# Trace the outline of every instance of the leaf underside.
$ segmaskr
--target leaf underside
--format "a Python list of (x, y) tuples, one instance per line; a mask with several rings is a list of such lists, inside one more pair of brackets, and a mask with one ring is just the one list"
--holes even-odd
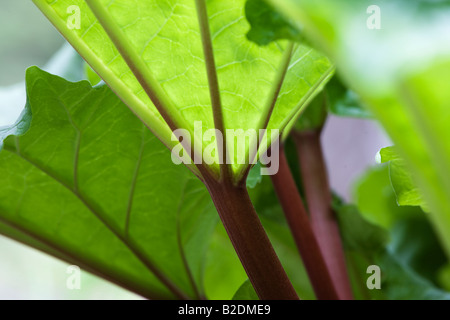
[[(202, 43), (195, 1), (191, 0), (169, 0), (147, 1), (117, 0), (112, 2), (108, 0), (89, 1), (75, 0), (33, 1), (91, 66), (147, 126), (170, 148), (179, 142), (171, 139), (172, 132), (141, 83), (153, 83), (153, 88), (163, 96), (163, 105), (159, 106), (170, 118), (176, 128), (187, 129), (195, 143), (202, 141), (202, 151), (213, 141), (203, 135), (206, 130), (215, 128)], [(250, 28), (245, 18), (245, 0), (208, 0), (206, 2), (219, 87), (224, 126), (226, 129), (259, 130), (266, 117), (270, 117), (269, 128), (283, 130), (298, 112), (321, 88), (333, 72), (332, 64), (325, 56), (306, 46), (298, 45), (293, 52), (289, 68), (273, 111), (268, 110), (273, 103), (270, 94), (277, 85), (276, 80), (287, 43), (285, 39), (261, 48), (248, 40), (245, 35)], [(76, 5), (81, 9), (81, 29), (69, 29), (66, 22), (73, 17), (68, 7)], [(96, 7), (102, 13), (100, 18), (110, 23), (106, 29), (114, 31), (114, 42), (108, 35), (104, 28), (86, 2)], [(132, 71), (118, 48), (118, 41), (121, 49), (125, 48), (135, 64), (141, 66), (139, 75)], [(233, 154), (234, 162), (232, 168), (234, 176), (240, 176), (248, 167), (249, 163), (237, 164), (237, 155)], [(204, 156), (216, 162), (208, 166), (211, 171), (219, 172), (217, 153)], [(256, 141), (250, 140), (245, 147), (246, 160)], [(240, 143), (231, 138), (227, 143), (230, 150), (235, 150)], [(202, 129), (194, 133), (194, 121), (202, 121)], [(189, 165), (191, 170), (200, 175), (195, 166)]]

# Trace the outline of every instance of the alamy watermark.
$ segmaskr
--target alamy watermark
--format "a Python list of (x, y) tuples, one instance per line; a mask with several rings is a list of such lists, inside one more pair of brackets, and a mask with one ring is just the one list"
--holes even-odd
[(81, 270), (79, 266), (75, 265), (67, 266), (66, 273), (70, 275), (66, 278), (66, 285), (67, 289), (72, 290), (80, 290), (81, 288)]
[[(262, 165), (261, 172), (262, 175), (274, 175), (278, 172), (279, 166), (279, 143), (280, 135), (279, 130), (275, 129), (269, 130), (262, 129), (258, 130), (252, 129), (226, 129), (225, 136), (226, 145), (224, 148), (224, 136), (220, 130), (216, 129), (210, 129), (203, 131), (203, 126), (201, 121), (194, 121), (194, 127), (193, 138), (189, 130), (183, 129), (174, 130), (172, 137), (172, 141), (181, 141), (172, 150), (172, 161), (176, 164), (199, 164), (206, 163), (207, 165), (218, 164), (254, 164), (258, 161), (257, 156), (258, 149), (263, 151), (259, 156), (259, 160)], [(270, 148), (270, 152), (263, 152)]]
[(67, 28), (70, 30), (76, 29), (77, 30), (81, 29), (81, 11), (79, 6), (75, 5), (72, 5), (67, 8), (67, 12), (69, 16), (67, 20)]
[(381, 268), (377, 265), (371, 265), (367, 267), (366, 273), (370, 275), (366, 281), (366, 285), (369, 290), (377, 289), (381, 289)]
[(367, 24), (368, 29), (372, 30), (376, 29), (377, 30), (381, 29), (381, 8), (377, 5), (371, 5), (366, 9), (367, 14), (371, 14), (370, 15), (367, 19), (366, 25)]

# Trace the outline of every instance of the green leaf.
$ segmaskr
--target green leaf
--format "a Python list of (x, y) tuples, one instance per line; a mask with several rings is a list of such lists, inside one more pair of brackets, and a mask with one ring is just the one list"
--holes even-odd
[(314, 130), (322, 128), (325, 122), (328, 115), (326, 105), (327, 105), (326, 100), (326, 94), (323, 92), (316, 96), (316, 97), (305, 109), (294, 126), (295, 130), (302, 131)]
[(365, 118), (372, 118), (371, 114), (363, 104), (358, 94), (353, 91), (348, 89), (337, 76), (334, 76), (326, 86), (326, 90), (328, 101), (328, 108), (331, 113), (335, 115), (344, 117)]
[(262, 179), (261, 170), (261, 165), (258, 161), (258, 163), (256, 163), (252, 169), (251, 169), (247, 178), (246, 185), (248, 188), (252, 188), (256, 187), (257, 184), (261, 183)]
[(402, 205), (421, 206), (426, 212), (426, 204), (418, 188), (414, 182), (410, 173), (409, 173), (405, 163), (401, 160), (397, 160), (395, 161), (391, 161), (389, 165), (390, 171), (390, 177), (392, 185), (396, 194), (398, 204)]
[(442, 267), (439, 271), (438, 276), (438, 281), (441, 287), (443, 287), (445, 290), (450, 292), (450, 264), (446, 264), (446, 265)]
[[(309, 1), (291, 0), (269, 0), (271, 4), (296, 23), (303, 26), (305, 35), (309, 38), (335, 61), (344, 80), (361, 97), (375, 117), (383, 125), (413, 174), (415, 180), (429, 207), (429, 216), (450, 255), (450, 187), (450, 142), (448, 135), (450, 124), (450, 109), (447, 104), (450, 99), (450, 92), (447, 88), (450, 81), (450, 17), (450, 7), (447, 2), (399, 1), (394, 4), (388, 0), (379, 0), (375, 2), (367, 0), (348, 0), (344, 1), (326, 0)], [(381, 11), (381, 25), (376, 30), (377, 8), (370, 7), (375, 4)]]
[(87, 79), (91, 84), (93, 86), (97, 85), (102, 80), (92, 69), (86, 62), (84, 65), (84, 67), (85, 75)]
[(282, 15), (273, 9), (273, 7), (263, 0), (248, 0), (245, 7), (246, 17), (251, 26), (250, 30), (247, 34), (247, 38), (252, 41), (261, 46), (263, 46), (280, 39), (287, 39), (298, 42), (302, 42), (303, 38), (301, 32), (296, 28)]
[(362, 104), (358, 95), (344, 86), (337, 76), (334, 76), (327, 84), (322, 93), (318, 94), (311, 103), (308, 104), (295, 125), (295, 129), (300, 131), (315, 130), (322, 128), (327, 118), (329, 112), (335, 115), (344, 117), (365, 118), (371, 118), (370, 114)]
[(388, 252), (378, 258), (377, 262), (380, 266), (383, 275), (382, 290), (385, 294), (387, 298), (394, 300), (450, 300), (450, 293), (440, 289), (435, 286), (429, 281), (421, 277), (408, 266), (399, 262), (395, 254)]
[(389, 162), (389, 174), (391, 183), (396, 195), (398, 205), (403, 206), (421, 206), (426, 211), (428, 211), (427, 206), (419, 189), (413, 179), (412, 175), (405, 162), (398, 154), (394, 147), (380, 149), (379, 155), (382, 163)]
[(354, 189), (354, 198), (357, 206), (364, 218), (371, 222), (390, 230), (396, 222), (405, 217), (412, 215), (421, 213), (420, 209), (413, 207), (399, 207), (396, 202), (396, 196), (391, 184), (389, 174), (389, 167), (386, 165), (370, 168), (357, 182)]
[(19, 118), (16, 122), (16, 123), (10, 126), (2, 127), (0, 127), (0, 151), (2, 150), (3, 146), (4, 139), (9, 136), (12, 135), (20, 136), (21, 135), (28, 131), (31, 121), (31, 112), (29, 104), (27, 103)]
[(205, 266), (204, 284), (207, 298), (214, 300), (222, 300), (231, 299), (242, 284), (248, 277), (246, 274), (222, 224), (218, 224), (215, 231), (210, 240), (210, 246), (207, 255)]
[(397, 260), (408, 266), (420, 276), (437, 285), (437, 279), (438, 271), (445, 265), (447, 260), (444, 252), (431, 225), (426, 219), (425, 215), (412, 215), (403, 219), (397, 223), (391, 231), (392, 240), (388, 247)]
[(387, 147), (380, 149), (380, 150), (376, 157), (378, 162), (381, 163), (386, 163), (390, 161), (401, 160), (401, 158), (396, 147), (395, 149), (395, 146), (390, 146), (392, 147)]
[[(355, 206), (349, 205), (344, 205), (337, 209), (344, 247), (352, 253), (350, 262), (357, 270), (352, 270), (364, 287), (368, 278), (367, 269), (370, 265), (376, 265), (380, 267), (382, 280), (380, 292), (374, 293), (364, 288), (365, 294), (377, 299), (382, 295), (390, 299), (402, 300), (419, 299), (450, 299), (450, 294), (437, 287), (432, 280), (433, 274), (442, 266), (445, 261), (444, 253), (439, 246), (435, 234), (429, 230), (423, 216), (410, 216), (399, 221), (395, 228), (389, 231), (370, 223), (362, 217)], [(355, 261), (357, 256), (363, 256), (362, 261)], [(393, 240), (388, 244), (388, 238)]]
[(288, 276), (301, 299), (306, 300), (310, 300), (315, 299), (315, 295), (307, 274), (306, 270), (297, 249), (288, 226), (285, 220), (282, 223), (276, 221), (280, 219), (285, 219), (280, 216), (276, 217), (276, 213), (281, 210), (277, 208), (273, 214), (275, 219), (275, 220), (268, 219), (263, 217), (260, 217), (262, 223)]
[[(112, 2), (108, 0), (61, 0), (57, 1), (33, 0), (39, 8), (101, 77), (166, 146), (173, 148), (179, 141), (172, 141), (172, 129), (179, 128), (188, 130), (194, 145), (204, 151), (211, 142), (205, 132), (215, 128), (211, 96), (220, 96), (221, 106), (213, 106), (222, 112), (225, 129), (259, 130), (264, 128), (268, 122), (269, 129), (283, 130), (304, 105), (318, 93), (318, 89), (329, 79), (334, 70), (329, 60), (322, 54), (303, 45), (296, 46), (290, 55), (288, 40), (283, 40), (261, 48), (244, 37), (250, 27), (245, 18), (245, 0), (234, 0), (230, 1), (214, 0), (207, 1), (207, 20), (197, 16), (196, 2), (189, 0), (155, 0), (147, 1), (119, 0)], [(199, 18), (209, 22), (215, 66), (204, 56), (203, 43), (207, 47), (207, 37), (200, 32)], [(228, 150), (235, 150), (242, 146), (247, 157), (257, 140), (253, 138), (245, 146), (234, 139), (227, 139)], [(241, 177), (250, 164), (238, 164), (238, 155), (234, 153), (233, 173), (236, 179)], [(219, 171), (217, 152), (214, 156), (205, 151), (205, 162), (210, 161), (209, 169), (217, 175)], [(67, 12), (76, 5), (80, 10), (80, 28), (70, 28), (74, 13)], [(219, 89), (210, 88), (207, 73), (207, 66), (210, 73), (217, 73)], [(289, 58), (287, 74), (283, 78), (285, 57)], [(202, 121), (201, 130), (193, 131), (196, 121)], [(189, 168), (199, 176), (198, 168), (190, 163)], [(262, 142), (260, 151), (265, 152), (266, 145)]]
[(217, 222), (217, 216), (204, 186), (184, 167), (174, 165), (164, 147), (106, 86), (92, 88), (87, 81), (71, 83), (33, 67), (26, 74), (28, 109), (33, 117), (28, 131), (24, 133), (30, 122), (30, 113), (26, 112), (20, 122), (8, 134), (22, 134), (6, 137), (0, 156), (0, 232), (70, 262), (149, 298), (179, 298), (183, 296), (194, 298), (203, 295), (203, 264), (209, 237)]
[(343, 205), (338, 208), (337, 213), (339, 224), (344, 245), (347, 250), (368, 254), (378, 252), (384, 248), (389, 239), (388, 233), (382, 228), (365, 220), (360, 214), (356, 206), (352, 205)]
[(241, 286), (235, 294), (232, 300), (259, 300), (259, 299), (250, 281), (247, 279)]

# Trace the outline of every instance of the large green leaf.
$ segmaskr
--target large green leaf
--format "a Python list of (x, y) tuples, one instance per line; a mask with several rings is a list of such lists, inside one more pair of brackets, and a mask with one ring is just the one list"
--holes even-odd
[[(296, 46), (290, 56), (288, 41), (284, 40), (262, 48), (248, 40), (246, 36), (249, 26), (245, 18), (245, 0), (205, 0), (215, 64), (204, 57), (203, 45), (208, 46), (208, 37), (201, 32), (197, 11), (201, 12), (203, 1), (181, 0), (157, 0), (147, 1), (119, 0), (112, 2), (108, 0), (34, 0), (34, 2), (92, 67), (153, 132), (171, 149), (179, 141), (172, 141), (172, 128), (188, 129), (197, 146), (204, 139), (201, 149), (212, 143), (207, 136), (199, 136), (207, 130), (215, 128), (206, 64), (217, 73), (222, 114), (225, 128), (234, 129), (264, 129), (270, 117), (269, 128), (283, 130), (303, 105), (315, 95), (322, 84), (327, 81), (333, 71), (332, 65), (325, 56), (303, 45)], [(236, 164), (232, 166), (235, 177), (240, 177), (250, 164)], [(71, 28), (76, 12), (74, 5), (80, 9), (80, 28)], [(244, 149), (246, 155), (256, 143), (253, 138)], [(236, 151), (239, 142), (231, 139), (226, 143)], [(202, 121), (202, 129), (194, 132), (194, 121)], [(219, 170), (216, 162), (208, 166), (215, 174)], [(217, 155), (206, 155), (209, 161), (217, 159)], [(283, 75), (287, 58), (288, 62), (287, 75)], [(190, 164), (191, 170), (200, 175), (196, 167)], [(212, 85), (210, 90), (217, 94)], [(263, 142), (261, 152), (266, 147)], [(237, 154), (233, 157), (237, 163)]]
[[(450, 82), (450, 8), (448, 1), (413, 1), (325, 0), (310, 1), (294, 0), (269, 0), (272, 4), (304, 28), (304, 32), (335, 61), (346, 83), (359, 94), (375, 117), (379, 119), (397, 147), (401, 156), (405, 159), (407, 166), (413, 171), (416, 182), (429, 206), (430, 212), (429, 216), (440, 236), (450, 257), (450, 202), (450, 143), (448, 137), (450, 122), (450, 92), (447, 87)], [(380, 12), (381, 24), (378, 30), (375, 23)]]
[(106, 86), (92, 88), (87, 81), (72, 83), (33, 67), (28, 70), (26, 77), (28, 100), (26, 112), (16, 126), (1, 135), (16, 134), (5, 139), (0, 156), (0, 232), (77, 265), (149, 298), (196, 298), (203, 295), (203, 264), (209, 237), (217, 222), (217, 216), (204, 186), (186, 168), (174, 165), (167, 150)]

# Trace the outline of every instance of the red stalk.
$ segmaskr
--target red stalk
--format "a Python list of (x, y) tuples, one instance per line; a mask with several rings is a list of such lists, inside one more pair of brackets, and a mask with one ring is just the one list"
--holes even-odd
[(319, 300), (337, 300), (338, 296), (323, 256), (320, 250), (319, 245), (311, 226), (309, 218), (289, 167), (284, 151), (283, 147), (280, 147), (279, 164), (279, 172), (275, 175), (271, 176), (274, 187), (283, 209), (286, 218), (303, 261), (316, 295)]
[(345, 300), (351, 300), (353, 297), (348, 274), (339, 230), (336, 218), (331, 206), (332, 199), (328, 179), (327, 172), (320, 141), (320, 130), (310, 131), (295, 132), (293, 136), (296, 144), (299, 160), (304, 189), (312, 226), (322, 252), (335, 287), (338, 293), (339, 298)]
[(276, 254), (264, 230), (248, 195), (245, 185), (235, 185), (230, 181), (226, 181), (218, 182), (212, 179), (208, 179), (205, 183), (232, 243), (245, 270), (260, 299), (265, 300), (297, 300), (299, 299)]

